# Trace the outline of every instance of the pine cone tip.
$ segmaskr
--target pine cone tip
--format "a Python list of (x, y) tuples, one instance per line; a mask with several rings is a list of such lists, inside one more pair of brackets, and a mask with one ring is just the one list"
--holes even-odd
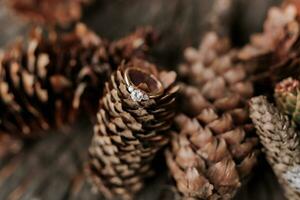
[(290, 77), (286, 79), (285, 79), (277, 84), (276, 85), (275, 89), (275, 93), (279, 93), (292, 92), (296, 90), (297, 89), (299, 89), (300, 83), (299, 81), (294, 79)]

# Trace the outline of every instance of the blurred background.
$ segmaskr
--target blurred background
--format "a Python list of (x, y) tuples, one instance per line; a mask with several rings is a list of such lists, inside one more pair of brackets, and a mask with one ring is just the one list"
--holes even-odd
[[(86, 200), (101, 199), (101, 195), (93, 193), (82, 172), (87, 155), (87, 150), (92, 134), (92, 125), (83, 119), (70, 129), (69, 134), (53, 132), (50, 136), (36, 142), (27, 142), (20, 148), (16, 148), (12, 151), (0, 152), (0, 200), (26, 200), (41, 200), (79, 199)], [(216, 1), (212, 0), (95, 0), (84, 8), (82, 20), (99, 35), (110, 40), (116, 39), (126, 35), (138, 27), (152, 25), (162, 38), (154, 48), (152, 54), (152, 60), (160, 65), (171, 69), (176, 67), (182, 60), (182, 52), (186, 46), (197, 46), (204, 33), (211, 28), (209, 24), (212, 14), (216, 8)], [(280, 0), (232, 0), (230, 15), (225, 17), (223, 22), (224, 28), (223, 33), (230, 37), (234, 46), (241, 46), (247, 42), (251, 33), (262, 31), (262, 24), (267, 14), (267, 9), (280, 3)], [(284, 199), (273, 175), (266, 162), (262, 159), (261, 163), (256, 169), (255, 174), (237, 196), (238, 200), (254, 199), (261, 200), (280, 200)], [(19, 37), (25, 36), (29, 28), (29, 22), (20, 19), (7, 9), (4, 2), (0, 0), (0, 46), (4, 48)], [(160, 170), (158, 178), (149, 181), (146, 188), (139, 194), (138, 199), (172, 199), (172, 189), (169, 185), (167, 175)], [(162, 159), (157, 161), (157, 169), (164, 169), (165, 165)], [(14, 143), (15, 146), (22, 146)]]

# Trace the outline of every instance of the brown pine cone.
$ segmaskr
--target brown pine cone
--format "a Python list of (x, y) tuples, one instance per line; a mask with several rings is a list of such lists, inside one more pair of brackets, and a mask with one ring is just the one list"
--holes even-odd
[(82, 7), (91, 0), (5, 0), (6, 4), (17, 14), (28, 20), (49, 25), (49, 24), (54, 25), (58, 24), (64, 26), (76, 21), (80, 20), (82, 13)]
[(240, 50), (237, 56), (237, 60), (244, 62), (245, 67), (251, 72), (253, 73), (253, 79), (264, 87), (270, 85), (271, 89), (279, 81), (290, 76), (295, 77), (300, 77), (299, 62), (299, 52), (300, 30), (299, 14), (297, 8), (292, 4), (285, 4), (280, 7), (273, 7), (269, 10), (267, 19), (264, 24), (264, 29), (262, 33), (254, 34), (251, 38), (250, 44), (246, 45), (243, 49)]
[[(37, 28), (32, 32), (26, 49), (20, 44), (13, 47), (2, 54), (0, 61), (0, 95), (1, 111), (0, 118), (2, 122), (0, 127), (1, 131), (11, 133), (16, 133), (26, 137), (34, 137), (41, 134), (40, 131), (48, 129), (50, 127), (58, 127), (73, 121), (79, 108), (86, 102), (96, 105), (96, 100), (100, 97), (104, 82), (110, 73), (110, 66), (108, 62), (107, 43), (85, 27), (83, 24), (79, 24), (74, 32), (59, 37), (54, 33), (49, 33), (49, 37), (44, 37), (42, 31)], [(95, 98), (92, 102), (91, 97)]]
[[(263, 32), (252, 35), (251, 39), (250, 44), (246, 45), (238, 54), (239, 58), (244, 59), (249, 59), (250, 57), (254, 57), (259, 56), (263, 54), (273, 53), (284, 56), (287, 53), (292, 49), (293, 45), (297, 38), (297, 32), (293, 32), (292, 30), (298, 30), (296, 29), (292, 29), (297, 27), (297, 11), (293, 5), (286, 5), (288, 6), (277, 7), (273, 7), (269, 9), (267, 18), (264, 24), (264, 28)], [(279, 45), (283, 43), (284, 41), (284, 45), (279, 48)]]
[[(116, 72), (111, 76), (111, 80), (106, 84), (105, 93), (100, 102), (100, 109), (97, 116), (98, 122), (94, 128), (95, 131), (89, 151), (90, 153), (90, 160), (88, 166), (88, 172), (92, 181), (101, 193), (106, 197), (110, 199), (116, 197), (124, 199), (132, 199), (135, 193), (139, 191), (143, 186), (143, 179), (152, 174), (151, 167), (151, 163), (157, 151), (161, 149), (168, 141), (168, 136), (167, 132), (173, 120), (175, 108), (175, 97), (179, 87), (173, 84), (177, 75), (173, 72), (160, 71), (153, 65), (141, 60), (134, 60), (131, 62), (120, 66)], [(131, 86), (125, 81), (130, 80)]]
[(231, 199), (235, 194), (242, 182), (249, 174), (256, 162), (256, 157), (257, 153), (256, 148), (258, 141), (256, 137), (252, 136), (253, 128), (248, 116), (247, 106), (246, 102), (253, 93), (252, 83), (246, 79), (246, 73), (241, 65), (232, 63), (232, 58), (235, 52), (233, 51), (228, 51), (228, 41), (219, 38), (215, 33), (209, 33), (202, 42), (198, 51), (194, 49), (189, 49), (186, 53), (187, 63), (181, 66), (180, 72), (187, 81), (195, 86), (182, 86), (181, 104), (183, 108), (183, 114), (178, 115), (175, 120), (175, 128), (171, 142), (171, 146), (166, 152), (167, 163), (178, 190), (184, 198), (191, 199)]
[(257, 130), (257, 134), (259, 135), (261, 143), (262, 143), (265, 149), (266, 158), (272, 167), (280, 183), (284, 189), (287, 199), (296, 200), (300, 200), (300, 189), (299, 185), (300, 177), (300, 143), (299, 132), (292, 125), (288, 117), (280, 113), (279, 110), (267, 101), (266, 97), (260, 96), (251, 99), (250, 104), (250, 115)]

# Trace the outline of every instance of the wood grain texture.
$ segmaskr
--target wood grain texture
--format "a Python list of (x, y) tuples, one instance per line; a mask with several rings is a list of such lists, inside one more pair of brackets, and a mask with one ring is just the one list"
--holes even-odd
[[(49, 136), (37, 142), (27, 142), (21, 153), (4, 156), (0, 158), (0, 199), (17, 200), (31, 200), (35, 199), (48, 200), (91, 200), (102, 199), (100, 194), (93, 193), (82, 172), (84, 163), (87, 158), (87, 150), (92, 134), (92, 127), (90, 123), (77, 123), (68, 134), (57, 131), (51, 132)], [(124, 36), (139, 26), (152, 25), (161, 35), (161, 41), (153, 50), (153, 60), (161, 65), (173, 68), (182, 61), (182, 50), (189, 45), (197, 46), (202, 36), (207, 29), (207, 23), (213, 4), (212, 0), (95, 0), (94, 4), (86, 8), (83, 20), (93, 29), (102, 36), (112, 40)], [(279, 0), (268, 0), (264, 1), (258, 0), (234, 0), (234, 9), (229, 31), (235, 45), (242, 45), (248, 38), (250, 33), (260, 31), (268, 7), (279, 2)], [(266, 162), (262, 159), (253, 176), (237, 195), (235, 200), (284, 200), (282, 193), (274, 176)], [(148, 180), (146, 188), (138, 194), (137, 200), (165, 200), (174, 198), (172, 193), (173, 189), (167, 175), (163, 158), (157, 158), (156, 166), (159, 175), (154, 179)], [(0, 2), (0, 45), (4, 46), (19, 36), (24, 35), (28, 27), (26, 23), (11, 15)]]

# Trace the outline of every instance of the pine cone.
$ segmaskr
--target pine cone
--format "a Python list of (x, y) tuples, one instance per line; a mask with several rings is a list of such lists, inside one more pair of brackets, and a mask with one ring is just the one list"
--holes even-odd
[(65, 26), (73, 22), (78, 21), (81, 17), (82, 11), (82, 7), (90, 1), (88, 0), (5, 0), (9, 7), (11, 7), (14, 12), (19, 15), (28, 20), (36, 22), (45, 24), (60, 25)]
[(250, 135), (253, 129), (248, 116), (246, 101), (253, 94), (252, 83), (246, 80), (246, 74), (242, 66), (233, 64), (231, 59), (234, 52), (228, 50), (228, 42), (223, 43), (222, 41), (227, 41), (217, 37), (215, 33), (209, 33), (200, 46), (199, 52), (189, 49), (186, 55), (188, 63), (181, 66), (181, 72), (191, 84), (196, 85), (182, 87), (182, 96), (181, 101), (184, 113), (176, 117), (175, 122), (176, 127), (171, 140), (171, 146), (166, 152), (167, 164), (176, 183), (178, 191), (186, 198), (193, 199), (231, 199), (234, 195), (244, 179), (250, 172), (256, 161), (256, 152), (255, 148), (258, 142), (257, 138)]
[(275, 95), (276, 103), (278, 107), (281, 111), (289, 116), (291, 116), (292, 120), (297, 124), (300, 125), (300, 111), (299, 104), (300, 98), (298, 95), (300, 92), (300, 82), (297, 80), (291, 78), (287, 78), (276, 85), (275, 91)]
[(271, 84), (270, 89), (279, 81), (290, 76), (296, 77), (300, 77), (299, 62), (299, 47), (300, 31), (299, 14), (295, 6), (290, 4), (279, 7), (274, 7), (269, 10), (267, 19), (264, 24), (264, 31), (258, 34), (254, 34), (251, 38), (251, 42), (238, 52), (237, 57), (239, 61), (243, 61), (248, 70), (254, 75), (253, 79), (260, 84), (262, 84), (264, 88)]
[[(177, 75), (173, 72), (159, 72), (155, 66), (142, 60), (135, 60), (131, 62), (120, 66), (116, 72), (111, 76), (111, 80), (106, 85), (105, 94), (100, 102), (100, 109), (97, 116), (98, 121), (94, 129), (95, 131), (89, 151), (90, 153), (90, 161), (87, 169), (91, 179), (102, 194), (108, 198), (118, 197), (124, 199), (131, 199), (137, 191), (139, 191), (143, 185), (144, 178), (152, 174), (151, 167), (151, 163), (157, 151), (161, 149), (168, 141), (168, 136), (167, 132), (173, 120), (175, 108), (174, 109), (175, 97), (179, 87), (173, 84)], [(161, 83), (164, 90), (162, 94), (154, 98), (147, 99), (144, 94), (150, 94), (157, 91), (158, 88), (157, 83)], [(128, 75), (134, 85), (137, 89), (133, 89), (126, 84), (125, 77), (125, 70), (131, 69)]]
[[(297, 38), (297, 34), (287, 35), (290, 33), (296, 33), (294, 32), (288, 32), (296, 29), (288, 29), (293, 28), (293, 24), (297, 25), (297, 21), (296, 19), (297, 15), (297, 11), (293, 5), (286, 5), (288, 6), (277, 7), (273, 7), (269, 9), (268, 15), (263, 28), (264, 28), (263, 32), (252, 35), (250, 43), (242, 49), (239, 53), (239, 58), (244, 59), (249, 59), (249, 57), (254, 57), (273, 52), (279, 55), (283, 55), (289, 52), (293, 46), (293, 45)], [(283, 41), (284, 45), (279, 50), (279, 46)]]
[(299, 184), (300, 178), (299, 174), (300, 168), (300, 155), (299, 134), (291, 124), (287, 116), (280, 113), (272, 104), (268, 103), (267, 99), (263, 96), (259, 96), (251, 99), (250, 104), (250, 116), (257, 130), (257, 134), (259, 135), (261, 143), (262, 143), (265, 149), (265, 153), (268, 161), (272, 167), (274, 171), (285, 191), (286, 199), (299, 200), (300, 198), (300, 189)]
[(42, 36), (42, 31), (38, 28), (33, 31), (29, 40), (27, 49), (23, 48), (21, 44), (16, 45), (1, 56), (0, 63), (0, 93), (1, 111), (0, 118), (2, 121), (0, 129), (4, 132), (13, 133), (19, 133), (23, 136), (28, 137), (34, 137), (40, 135), (42, 130), (46, 130), (50, 127), (58, 127), (73, 121), (79, 108), (88, 102), (95, 105), (101, 95), (101, 90), (110, 71), (110, 66), (108, 62), (107, 43), (85, 27), (84, 25), (79, 24), (74, 32), (59, 37), (54, 33), (50, 33), (48, 38)]

